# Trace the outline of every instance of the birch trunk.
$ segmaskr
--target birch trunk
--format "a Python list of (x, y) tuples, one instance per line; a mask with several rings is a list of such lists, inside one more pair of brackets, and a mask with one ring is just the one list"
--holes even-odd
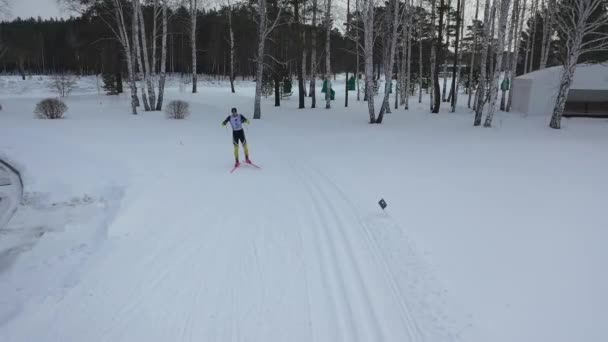
[(265, 49), (264, 51), (266, 23), (267, 18), (266, 15), (266, 0), (258, 0), (258, 49), (256, 59), (256, 90), (254, 102), (254, 119), (261, 119), (261, 106), (262, 84)]
[[(419, 56), (419, 63), (418, 82), (419, 90), (418, 103), (422, 103), (422, 98), (423, 78), (423, 74), (422, 51), (423, 47), (422, 38), (422, 32), (423, 28), (422, 23), (422, 18), (418, 18), (419, 25), (418, 28)], [(421, 9), (423, 4), (422, 0), (420, 0), (419, 5)]]
[(156, 110), (158, 111), (162, 110), (163, 102), (164, 98), (164, 94), (166, 75), (167, 53), (167, 0), (163, 0), (162, 7), (162, 26), (163, 34), (162, 32), (161, 51), (160, 73), (159, 84), (159, 88), (158, 101), (156, 105)]
[(133, 11), (132, 27), (133, 29), (133, 45), (136, 52), (135, 57), (137, 61), (138, 71), (138, 76), (141, 81), (140, 85), (142, 94), (142, 99), (144, 106), (145, 111), (150, 111), (150, 108), (146, 94), (145, 85), (144, 69), (142, 61), (141, 52), (141, 47), (139, 39), (140, 32), (139, 31), (139, 0), (134, 0), (133, 5), (134, 6)]
[(311, 108), (316, 108), (316, 97), (317, 59), (317, 34), (318, 36), (317, 27), (317, 12), (318, 4), (317, 0), (313, 0), (312, 19), (311, 45), (311, 77), (309, 94), (312, 99), (311, 104)]
[(148, 52), (147, 40), (143, 12), (139, 4), (139, 11), (140, 27), (142, 43), (142, 48), (144, 60), (144, 76), (147, 87), (148, 93), (148, 101), (150, 105), (151, 110), (155, 110), (156, 99), (154, 86), (152, 80), (152, 72), (149, 59)]
[[(567, 98), (569, 91), (576, 70), (579, 54), (578, 56), (579, 49), (574, 48), (569, 55), (561, 77), (559, 89), (552, 115), (550, 123), (550, 127), (556, 129), (561, 129), (561, 119), (564, 111)], [(580, 47), (580, 40), (578, 43)]]
[(461, 0), (457, 0), (457, 4), (458, 12), (456, 18), (456, 25), (455, 29), (456, 35), (455, 39), (454, 62), (454, 68), (452, 76), (451, 97), (451, 111), (454, 112), (456, 107), (458, 92), (457, 71), (460, 72), (459, 63), (459, 47), (461, 22), (463, 17), (463, 12), (464, 6), (461, 6)]
[(376, 123), (374, 102), (373, 79), (373, 74), (374, 70), (373, 63), (374, 27), (374, 11), (375, 9), (373, 0), (364, 0), (368, 3), (364, 3), (365, 7), (363, 10), (364, 36), (364, 48), (365, 70), (365, 89), (368, 106), (368, 111), (370, 119), (370, 124)]
[[(406, 89), (405, 82), (406, 84), (407, 54), (407, 48), (410, 43), (407, 38), (407, 28), (402, 30), (402, 34), (401, 55), (400, 63), (398, 63), (398, 77), (399, 91), (397, 94), (400, 96), (395, 96), (395, 98), (399, 97), (400, 103), (401, 105), (405, 105), (406, 93)], [(399, 54), (398, 52), (396, 57), (397, 59)], [(395, 107), (396, 110), (399, 107)], [(406, 21), (406, 25), (408, 24)]]
[(442, 102), (447, 102), (446, 94), (447, 90), (447, 64), (448, 66), (447, 60), (449, 41), (450, 36), (449, 31), (450, 16), (449, 15), (451, 7), (451, 0), (448, 0), (448, 5), (447, 9), (444, 9), (446, 17), (445, 25), (446, 39), (446, 45), (443, 53), (446, 58), (443, 64), (443, 81), (442, 98)]
[[(478, 44), (477, 44), (479, 36), (478, 33), (477, 24), (474, 24), (473, 47), (473, 52), (471, 56), (470, 69), (468, 79), (467, 92), (468, 90), (468, 102), (467, 107), (471, 109), (472, 87), (474, 70), (475, 70), (474, 66), (476, 51), (477, 53)], [(474, 23), (478, 22), (479, 4), (479, 0), (477, 0), (476, 3), (475, 18)]]
[(551, 41), (551, 37), (553, 33), (552, 26), (553, 26), (552, 21), (552, 12), (548, 7), (553, 5), (550, 0), (547, 0), (548, 2), (546, 6), (544, 6), (543, 27), (543, 37), (541, 50), (540, 63), (540, 69), (546, 68), (547, 63), (548, 59)]
[[(153, 7), (153, 22), (152, 39), (151, 62), (151, 78), (152, 82), (156, 82), (157, 72), (157, 37), (158, 33), (157, 20), (158, 16), (159, 8), (158, 9), (159, 0), (154, 0)], [(156, 99), (151, 106), (155, 111), (156, 105)]]
[[(357, 101), (360, 101), (360, 87), (359, 83), (360, 79), (360, 65), (359, 56), (360, 58), (359, 35), (359, 30), (357, 26), (356, 33), (356, 45), (355, 43), (356, 51), (356, 73), (355, 77), (356, 85), (357, 97)], [(359, 0), (355, 0), (355, 4), (356, 8), (355, 13), (357, 13), (357, 15), (360, 15), (359, 10)]]
[[(444, 15), (444, 11), (439, 11), (438, 35), (435, 43), (436, 47), (435, 52), (435, 68), (433, 76), (434, 80), (433, 110), (431, 111), (434, 113), (439, 113), (441, 102), (441, 91), (439, 83), (439, 69), (443, 60), (443, 31)], [(445, 7), (444, 0), (440, 0), (440, 7), (443, 8)]]
[(123, 11), (121, 2), (118, 0), (113, 0), (114, 8), (114, 15), (118, 31), (116, 34), (123, 48), (126, 60), (129, 79), (129, 85), (131, 93), (131, 107), (133, 115), (137, 115), (137, 106), (139, 105), (135, 73), (135, 68), (133, 64), (133, 53), (131, 44), (128, 35)]
[(326, 109), (331, 109), (331, 74), (330, 55), (331, 57), (330, 46), (331, 20), (331, 0), (327, 0), (326, 14), (325, 18), (326, 32), (325, 51), (326, 56), (326, 73), (325, 78), (327, 85), (325, 97), (326, 101)]
[(235, 94), (235, 89), (234, 85), (235, 75), (234, 65), (235, 61), (235, 44), (233, 27), (232, 22), (232, 7), (230, 4), (228, 7), (229, 35), (230, 37), (230, 78), (231, 92)]
[[(305, 48), (306, 44), (306, 29), (304, 29), (302, 34), (303, 36), (302, 40), (304, 47), (302, 53), (302, 72), (304, 81), (305, 85), (308, 80), (307, 67), (307, 49)], [(307, 96), (306, 86), (304, 86), (304, 96)]]
[(534, 59), (536, 35), (537, 31), (536, 26), (537, 28), (537, 22), (538, 0), (536, 0), (535, 3), (535, 7), (533, 11), (534, 20), (533, 21), (533, 25), (532, 30), (533, 28), (532, 40), (530, 41), (531, 47), (531, 49), (529, 61), (530, 64), (528, 70), (530, 72), (534, 71)]
[[(348, 85), (349, 78), (348, 77), (348, 68), (346, 72), (345, 85), (345, 107), (348, 107), (349, 94)], [(350, 0), (347, 0), (347, 8), (346, 27), (349, 28), (350, 28)]]
[(198, 0), (190, 0), (191, 32), (191, 43), (192, 65), (192, 93), (197, 93), (197, 64), (196, 43), (196, 34), (197, 16), (198, 10), (197, 6), (198, 4)]
[[(480, 68), (480, 76), (476, 94), (475, 115), (474, 126), (479, 126), (481, 123), (482, 116), (485, 99), (485, 86), (487, 74), (487, 60), (490, 41), (490, 28), (492, 21), (490, 11), (490, 0), (486, 0), (484, 11), (484, 19), (482, 52)], [(494, 4), (491, 11), (494, 12)]]
[[(514, 0), (512, 13), (511, 18), (511, 25), (509, 25), (509, 30), (507, 40), (508, 44), (507, 51), (511, 52), (512, 49), (514, 36), (517, 32), (518, 23), (519, 15), (519, 0)], [(506, 61), (507, 67), (505, 73), (505, 78), (509, 83), (511, 85), (513, 71), (512, 70), (512, 59)], [(501, 97), (500, 110), (505, 112), (506, 108), (506, 96), (507, 90), (500, 89), (502, 93)], [(515, 55), (514, 51), (512, 54)]]
[(430, 94), (430, 112), (435, 113), (434, 109), (435, 97), (435, 91), (436, 81), (435, 77), (436, 69), (436, 64), (437, 56), (436, 58), (437, 49), (437, 45), (435, 33), (436, 29), (436, 0), (431, 0), (431, 45), (430, 78), (430, 85), (429, 85), (431, 89)]
[(407, 33), (407, 39), (406, 37), (407, 47), (406, 69), (405, 86), (403, 90), (405, 97), (405, 110), (409, 110), (409, 105), (411, 74), (411, 44), (412, 46), (411, 39), (411, 30), (413, 14), (413, 6), (408, 5), (407, 12), (408, 10)]
[(525, 15), (527, 0), (524, 0), (523, 5), (522, 11), (518, 17), (518, 28), (515, 35), (515, 41), (513, 54), (511, 62), (511, 70), (510, 87), (507, 101), (506, 110), (509, 113), (512, 105), (513, 92), (514, 84), (514, 79), (517, 72), (517, 64), (519, 56), (520, 45), (520, 41), (521, 33), (523, 29), (523, 24), (525, 20)]
[(510, 0), (502, 0), (500, 4), (500, 9), (498, 25), (499, 25), (498, 34), (498, 39), (496, 53), (496, 63), (494, 68), (493, 79), (490, 89), (489, 95), (490, 97), (490, 103), (488, 107), (488, 111), (484, 125), (484, 127), (491, 127), (492, 122), (496, 109), (496, 105), (503, 59), (508, 15), (510, 4)]
[(376, 123), (382, 123), (384, 113), (390, 113), (390, 107), (389, 100), (390, 90), (392, 86), (392, 80), (395, 56), (397, 41), (399, 22), (399, 3), (397, 0), (393, 0), (393, 12), (389, 12), (393, 15), (393, 19), (390, 28), (391, 29), (390, 36), (390, 49), (387, 57), (387, 61), (385, 61), (385, 90), (383, 104), (377, 118)]
[(294, 4), (294, 15), (296, 32), (295, 36), (296, 42), (296, 56), (299, 56), (296, 60), (296, 73), (298, 81), (298, 99), (299, 101), (298, 108), (301, 109), (305, 108), (305, 88), (303, 68), (301, 54), (302, 56), (303, 44), (302, 39), (300, 17), (299, 0), (295, 0), (293, 4)]

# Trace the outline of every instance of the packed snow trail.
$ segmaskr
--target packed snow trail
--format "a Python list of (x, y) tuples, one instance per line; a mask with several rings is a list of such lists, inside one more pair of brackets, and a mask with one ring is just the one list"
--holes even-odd
[[(153, 186), (143, 186), (129, 198), (130, 207), (110, 226), (111, 242), (100, 251), (100, 257), (89, 264), (80, 282), (62, 296), (51, 296), (27, 309), (27, 318), (10, 321), (0, 331), (2, 341), (168, 341), (423, 341), (422, 333), (401, 295), (391, 272), (354, 208), (332, 183), (316, 170), (302, 162), (294, 162), (275, 151), (264, 155), (265, 169), (244, 168), (237, 173), (218, 176), (221, 181), (211, 183), (196, 176), (196, 169), (182, 176), (193, 180), (189, 183), (175, 183), (172, 177), (159, 177)], [(159, 166), (159, 174), (171, 174), (167, 166)]]

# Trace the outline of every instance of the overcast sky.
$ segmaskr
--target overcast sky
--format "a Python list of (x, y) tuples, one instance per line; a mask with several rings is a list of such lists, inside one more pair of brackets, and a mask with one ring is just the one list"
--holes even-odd
[(58, 17), (63, 17), (67, 15), (61, 12), (57, 4), (56, 0), (8, 0), (12, 3), (11, 17), (14, 18), (18, 17), (25, 18), (33, 17), (35, 18), (39, 16), (43, 18)]

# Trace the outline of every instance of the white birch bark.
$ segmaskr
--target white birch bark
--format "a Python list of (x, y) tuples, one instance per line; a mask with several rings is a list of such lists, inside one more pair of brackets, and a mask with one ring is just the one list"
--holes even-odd
[(137, 107), (139, 104), (137, 90), (135, 71), (135, 67), (133, 63), (133, 52), (130, 40), (128, 36), (121, 0), (113, 0), (114, 10), (114, 18), (117, 26), (116, 30), (110, 26), (110, 28), (118, 39), (122, 46), (125, 54), (129, 79), (128, 83), (130, 88), (131, 96), (131, 106), (133, 115), (137, 115)]
[(498, 39), (496, 52), (496, 61), (493, 76), (493, 80), (490, 86), (490, 103), (488, 107), (488, 110), (484, 124), (484, 127), (491, 127), (492, 122), (496, 109), (496, 105), (503, 59), (505, 43), (507, 20), (509, 15), (510, 1), (512, 0), (501, 0), (500, 7), (498, 25)]
[[(355, 35), (356, 39), (356, 72), (355, 79), (356, 83), (357, 101), (360, 101), (360, 86), (359, 82), (360, 70), (360, 51), (359, 34), (359, 30), (357, 26)], [(359, 1), (361, 0), (355, 0), (355, 5), (356, 7), (355, 12), (358, 16), (359, 14)]]
[(196, 36), (197, 17), (198, 11), (198, 0), (190, 0), (190, 17), (191, 31), (190, 35), (191, 43), (192, 65), (192, 93), (197, 93), (197, 69)]
[[(474, 126), (480, 126), (484, 106), (486, 89), (487, 65), (488, 53), (490, 42), (490, 32), (492, 20), (492, 15), (490, 12), (490, 0), (486, 0), (484, 8), (484, 23), (482, 37), (483, 40), (482, 45), (482, 52), (480, 68), (480, 76), (476, 93), (475, 104), (475, 113)], [(492, 13), (495, 9), (494, 5), (492, 7)]]
[[(422, 103), (423, 73), (422, 51), (423, 47), (422, 38), (423, 22), (422, 18), (418, 18), (419, 23), (418, 30), (419, 53), (419, 69), (418, 76), (419, 90), (418, 103)], [(421, 9), (423, 4), (422, 0), (420, 0), (419, 5)]]
[(608, 13), (601, 10), (599, 16), (596, 12), (605, 5), (605, 0), (578, 0), (574, 2), (563, 2), (555, 5), (552, 9), (556, 11), (554, 17), (559, 31), (565, 39), (563, 48), (566, 50), (566, 54), (559, 88), (550, 123), (550, 127), (556, 129), (561, 129), (561, 120), (565, 107), (570, 87), (574, 78), (578, 60), (579, 57), (587, 53), (600, 51), (605, 52), (608, 48), (608, 33), (601, 30), (608, 25)]
[(448, 1), (447, 9), (444, 9), (446, 18), (445, 21), (446, 46), (444, 50), (444, 55), (443, 76), (442, 100), (442, 102), (447, 102), (447, 96), (446, 98), (447, 88), (447, 70), (448, 62), (447, 58), (449, 50), (449, 40), (450, 36), (449, 31), (450, 16), (449, 15), (451, 7), (451, 0)]
[[(473, 41), (473, 51), (471, 55), (470, 67), (470, 71), (468, 77), (468, 91), (468, 108), (471, 108), (471, 101), (473, 92), (472, 91), (472, 87), (475, 62), (475, 56), (477, 52), (478, 46), (478, 41), (479, 35), (478, 30), (476, 24), (474, 24)], [(476, 6), (474, 23), (478, 22), (479, 4), (479, 0), (476, 0)]]
[(433, 112), (435, 87), (435, 77), (434, 79), (437, 58), (436, 29), (436, 0), (431, 0), (431, 44), (430, 79), (430, 107), (430, 111)]
[[(512, 49), (514, 36), (517, 32), (518, 23), (519, 15), (519, 0), (514, 0), (512, 14), (511, 19), (511, 23), (509, 26), (509, 30), (507, 40), (508, 43), (507, 52), (512, 52), (512, 56), (516, 53), (511, 51)], [(506, 61), (505, 79), (511, 84), (513, 71), (512, 68), (513, 68), (512, 59)], [(507, 90), (501, 90), (502, 94), (501, 97), (500, 110), (505, 112), (506, 108), (506, 96)], [(515, 43), (515, 47), (517, 48), (517, 43)]]
[(311, 48), (311, 77), (309, 94), (312, 99), (311, 108), (316, 108), (316, 89), (317, 67), (317, 34), (318, 36), (317, 27), (317, 14), (318, 0), (313, 0), (312, 19), (312, 25)]
[(234, 64), (235, 66), (235, 43), (233, 27), (232, 22), (232, 6), (229, 2), (228, 7), (228, 16), (229, 26), (230, 48), (230, 77), (231, 93), (235, 93), (234, 83), (235, 75)]
[(139, 0), (133, 0), (132, 27), (132, 34), (133, 46), (135, 50), (135, 56), (137, 63), (138, 74), (138, 78), (140, 78), (140, 84), (142, 96), (142, 100), (144, 104), (145, 111), (150, 111), (150, 106), (148, 102), (148, 98), (146, 94), (145, 85), (144, 67), (142, 61), (141, 50), (141, 46), (139, 38), (140, 34), (139, 15)]
[(325, 45), (326, 69), (326, 73), (325, 78), (327, 85), (325, 97), (326, 103), (326, 109), (331, 109), (331, 68), (330, 59), (331, 55), (330, 46), (330, 38), (332, 22), (331, 15), (331, 0), (325, 0), (327, 1), (325, 21), (326, 37)]
[(374, 73), (373, 63), (374, 27), (374, 18), (375, 4), (373, 0), (363, 0), (364, 7), (362, 11), (362, 15), (364, 27), (364, 49), (365, 71), (365, 88), (368, 105), (368, 111), (370, 119), (370, 124), (376, 123), (374, 102), (373, 79), (373, 71)]
[(397, 41), (399, 24), (400, 12), (399, 3), (397, 0), (393, 0), (392, 11), (386, 11), (393, 16), (390, 28), (390, 32), (386, 32), (390, 35), (390, 46), (386, 60), (384, 64), (385, 66), (385, 88), (383, 104), (378, 116), (376, 123), (381, 123), (383, 118), (384, 113), (390, 113), (390, 107), (389, 100), (390, 90), (392, 86), (392, 80), (396, 49), (397, 47)]
[(267, 18), (266, 14), (267, 6), (266, 0), (257, 0), (258, 9), (257, 7), (258, 15), (258, 49), (256, 59), (256, 90), (254, 104), (254, 119), (261, 119), (261, 106), (262, 84), (265, 51), (264, 47), (266, 36), (266, 22)]
[(167, 0), (162, 0), (162, 29), (161, 54), (159, 86), (158, 97), (156, 106), (156, 110), (158, 111), (162, 110), (166, 77), (167, 51), (167, 30), (168, 26), (167, 19)]
[[(403, 91), (405, 95), (405, 109), (408, 110), (409, 108), (409, 103), (411, 75), (411, 47), (412, 29), (413, 9), (412, 5), (408, 4), (407, 11), (407, 35), (406, 37), (407, 47), (406, 70), (405, 83)], [(409, 2), (411, 0), (405, 0)]]
[(535, 45), (537, 30), (537, 21), (538, 15), (537, 17), (538, 5), (539, 1), (537, 0), (535, 2), (535, 8), (532, 15), (534, 16), (533, 25), (533, 29), (532, 38), (530, 42), (531, 49), (530, 51), (529, 64), (528, 71), (530, 72), (534, 71), (534, 59), (535, 51), (536, 43)]
[(525, 15), (527, 0), (524, 0), (522, 9), (519, 16), (518, 23), (518, 27), (516, 31), (515, 37), (515, 41), (513, 54), (511, 62), (510, 87), (507, 101), (506, 110), (509, 113), (512, 105), (513, 94), (514, 82), (513, 82), (517, 72), (517, 64), (519, 57), (520, 45), (520, 41), (521, 33), (523, 29), (523, 24), (525, 20)]
[(145, 24), (142, 9), (140, 3), (138, 6), (139, 18), (141, 37), (142, 48), (144, 61), (144, 76), (145, 82), (147, 86), (148, 96), (148, 101), (152, 110), (155, 110), (155, 105), (156, 101), (155, 90), (152, 80), (152, 71), (148, 54), (147, 36), (145, 28)]

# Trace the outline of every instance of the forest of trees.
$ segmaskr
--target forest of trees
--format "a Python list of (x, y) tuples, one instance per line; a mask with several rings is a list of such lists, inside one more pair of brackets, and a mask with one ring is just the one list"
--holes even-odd
[[(495, 109), (510, 110), (511, 97), (498, 81), (502, 71), (510, 81), (516, 75), (557, 65), (566, 65), (559, 96), (565, 97), (577, 63), (608, 61), (608, 0), (391, 0), (384, 2), (373, 0), (348, 0), (337, 3), (327, 0), (278, 0), (224, 1), (223, 5), (212, 8), (201, 0), (58, 0), (64, 5), (81, 14), (67, 19), (20, 18), (0, 24), (0, 65), (3, 73), (36, 74), (74, 73), (80, 75), (103, 74), (105, 82), (116, 85), (114, 93), (122, 92), (123, 79), (131, 89), (133, 113), (140, 106), (139, 91), (147, 111), (161, 108), (165, 72), (191, 75), (193, 93), (197, 91), (197, 74), (233, 80), (237, 78), (258, 80), (254, 118), (260, 118), (259, 95), (270, 84), (279, 105), (280, 84), (293, 82), (297, 88), (300, 108), (304, 107), (303, 96), (313, 96), (313, 107), (317, 104), (313, 83), (318, 80), (331, 82), (335, 74), (359, 75), (363, 83), (356, 99), (369, 101), (370, 123), (382, 123), (383, 114), (393, 107), (388, 101), (391, 84), (387, 83), (380, 111), (375, 113), (373, 92), (377, 92), (380, 79), (397, 79), (397, 91), (400, 95), (394, 106), (407, 108), (411, 94), (420, 102), (425, 95), (431, 98), (429, 111), (437, 114), (443, 102), (454, 111), (458, 98), (476, 112), (474, 125), (481, 124), (483, 111), (487, 111), (485, 125), (490, 126)], [(559, 128), (559, 110), (557, 103), (551, 127)], [(346, 16), (338, 16), (335, 8), (345, 9)], [(327, 90), (325, 108), (331, 107)], [(444, 76), (451, 76), (453, 82), (448, 82)]]

